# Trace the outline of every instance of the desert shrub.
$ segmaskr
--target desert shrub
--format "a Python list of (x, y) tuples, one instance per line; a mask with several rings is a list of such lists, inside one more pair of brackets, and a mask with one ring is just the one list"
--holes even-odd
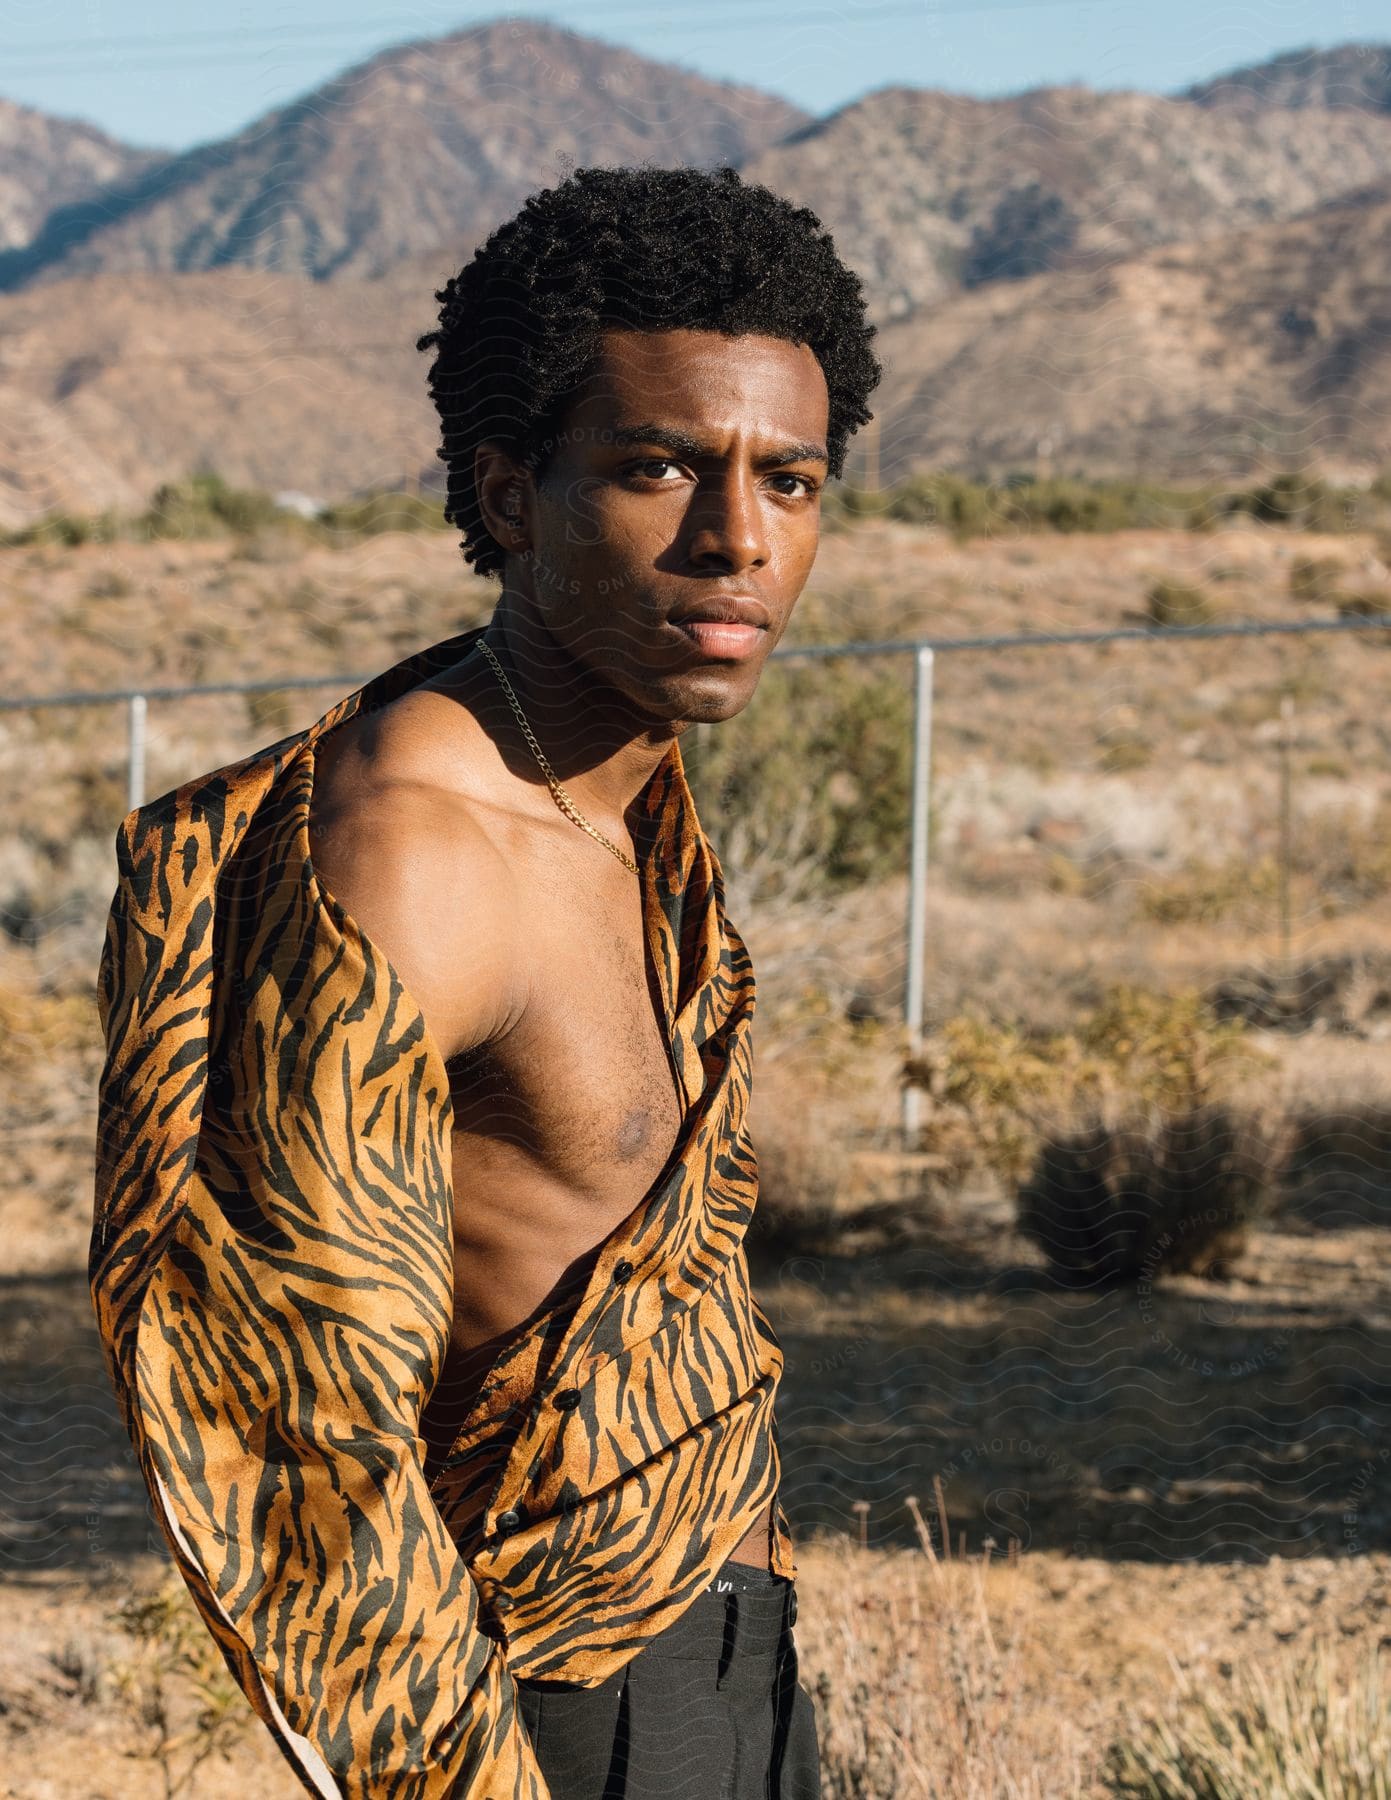
[(892, 1080), (898, 1059), (897, 1028), (868, 1017), (848, 1017), (848, 1002), (855, 992), (855, 977), (818, 939), (842, 939), (840, 903), (829, 907), (824, 896), (807, 905), (795, 894), (781, 902), (770, 884), (764, 898), (736, 915), (755, 951), (760, 973), (760, 1077), (750, 1123), (758, 1170), (758, 1202), (748, 1232), (750, 1257), (765, 1262), (796, 1254), (832, 1254), (862, 1249), (866, 1230), (879, 1231), (887, 1221), (878, 1207), (885, 1179), (896, 1194), (898, 1171), (886, 1175), (873, 1151), (886, 1084)]
[(1000, 522), (1000, 509), (993, 490), (952, 474), (944, 472), (910, 476), (889, 492), (885, 509), (887, 516), (907, 523), (937, 526), (960, 537), (981, 535)]
[(1182, 1113), (1224, 1099), (1233, 1083), (1276, 1060), (1250, 1043), (1243, 1019), (1220, 1019), (1196, 988), (1167, 994), (1114, 982), (1072, 1031), (1040, 1033), (1019, 1022), (1000, 1022), (970, 1010), (945, 1022), (904, 1065), (904, 1080), (925, 1090), (927, 1104), (920, 1148), (940, 1158), (944, 1182), (954, 1186), (975, 1168), (987, 1169), (1011, 1184), (1023, 1178), (1044, 1140), (1088, 1116), (1117, 1114), (1138, 1106)]
[(895, 489), (871, 490), (860, 487), (851, 482), (829, 482), (823, 490), (820, 505), (821, 526), (828, 530), (849, 529), (862, 520), (885, 516)]
[(861, 517), (880, 516), (912, 524), (939, 527), (962, 539), (1005, 530), (1052, 530), (1060, 532), (1109, 532), (1140, 527), (1184, 526), (1197, 502), (1193, 491), (1170, 489), (1142, 482), (1057, 476), (1041, 478), (1022, 470), (993, 482), (950, 471), (918, 472), (875, 494), (843, 484), (831, 484), (822, 497), (822, 521), (838, 527)]
[(281, 735), (288, 734), (292, 728), (291, 697), (289, 691), (284, 689), (267, 689), (248, 693), (245, 697), (248, 724), (255, 733)]
[(746, 1248), (756, 1268), (765, 1268), (789, 1257), (823, 1253), (835, 1246), (841, 1214), (838, 1202), (847, 1180), (850, 1159), (845, 1139), (806, 1120), (799, 1121), (806, 1129), (783, 1129), (759, 1132), (757, 1143), (758, 1200), (746, 1233)]
[(1321, 478), (1287, 472), (1240, 495), (1241, 510), (1249, 511), (1256, 519), (1278, 524), (1293, 525), (1307, 530), (1342, 529), (1349, 523), (1347, 502)]
[(828, 482), (823, 489), (820, 505), (820, 524), (823, 532), (832, 533), (844, 530), (852, 523), (854, 515), (848, 497), (850, 491), (844, 483)]
[(272, 527), (293, 536), (301, 545), (314, 528), (293, 511), (282, 509), (271, 495), (257, 489), (234, 487), (214, 471), (198, 471), (183, 479), (160, 484), (144, 511), (130, 516), (109, 510), (93, 515), (51, 514), (17, 531), (0, 534), (0, 546), (56, 543), (69, 547), (92, 542), (186, 540), (231, 536), (249, 541)]
[(1325, 603), (1333, 598), (1338, 583), (1347, 566), (1337, 557), (1306, 557), (1295, 559), (1291, 565), (1289, 580), (1289, 592), (1292, 599), (1304, 603)]
[(0, 985), (0, 1073), (11, 1075), (58, 1062), (63, 1057), (86, 1048), (99, 1036), (93, 998), (87, 993), (62, 993)]
[(1363, 1100), (1335, 1108), (1303, 1106), (1295, 1109), (1291, 1126), (1291, 1140), (1285, 1168), (1287, 1211), (1293, 1216), (1320, 1230), (1343, 1230), (1358, 1226), (1391, 1224), (1391, 1105)]
[(11, 547), (34, 545), (57, 545), (70, 548), (93, 542), (110, 542), (125, 534), (125, 523), (113, 512), (108, 510), (96, 515), (78, 515), (65, 512), (50, 513), (30, 525), (0, 535), (0, 545)]
[(1341, 617), (1391, 618), (1391, 592), (1383, 589), (1343, 594), (1337, 598), (1337, 610)]
[(1236, 856), (1217, 863), (1200, 857), (1162, 880), (1147, 879), (1137, 892), (1136, 903), (1141, 916), (1161, 924), (1212, 923), (1253, 905), (1272, 906), (1279, 892), (1279, 867), (1274, 855), (1256, 857)]
[(1243, 1665), (1233, 1686), (1215, 1692), (1210, 1680), (1186, 1674), (1178, 1699), (1178, 1715), (1134, 1714), (1126, 1734), (1108, 1746), (1102, 1777), (1105, 1792), (1138, 1800), (1225, 1800), (1258, 1795), (1264, 1800), (1384, 1800), (1391, 1757), (1391, 1713), (1376, 1645), (1367, 1653), (1357, 1680), (1347, 1682), (1334, 1673), (1332, 1653), (1321, 1643), (1266, 1670), (1258, 1663)]
[(84, 590), (85, 595), (94, 599), (114, 599), (127, 597), (135, 591), (133, 581), (120, 568), (108, 568), (99, 571), (90, 578)]
[(880, 493), (858, 493), (843, 510), (944, 527), (960, 536), (978, 536), (989, 531), (1126, 531), (1140, 527), (1184, 527), (1202, 532), (1237, 514), (1301, 531), (1346, 531), (1371, 527), (1386, 512), (1386, 496), (1376, 489), (1335, 488), (1316, 475), (1287, 472), (1247, 488), (1173, 488), (1150, 482), (1065, 475), (1039, 475), (1024, 469), (993, 482), (943, 471), (913, 475)]
[(223, 534), (248, 535), (281, 518), (281, 510), (270, 495), (258, 490), (234, 488), (215, 473), (201, 472), (182, 481), (162, 484), (156, 491), (148, 509), (139, 522), (144, 534), (153, 539), (191, 539)]
[(1045, 1116), (1069, 1081), (1085, 1085), (1102, 1077), (1067, 1060), (1076, 1041), (1064, 1046), (1057, 1036), (1038, 1037), (1019, 1024), (994, 1022), (972, 1010), (945, 1021), (904, 1068), (907, 1081), (923, 1089), (928, 1100), (920, 1148), (937, 1158), (948, 1186), (958, 1185), (976, 1167), (988, 1168), (1007, 1180), (1018, 1179), (1032, 1155), (1040, 1117)]
[(1035, 483), (1013, 492), (1009, 497), (1025, 520), (1046, 525), (1057, 532), (1091, 532), (1123, 529), (1133, 523), (1131, 509), (1124, 494), (1118, 489), (1076, 481), (1055, 480)]
[(1316, 879), (1325, 910), (1375, 901), (1391, 890), (1391, 797), (1383, 796), (1368, 817), (1353, 807), (1324, 807), (1303, 820), (1295, 844), (1294, 865), (1297, 870)]
[(1264, 1209), (1276, 1183), (1284, 1144), (1282, 1132), (1222, 1106), (1208, 1105), (1174, 1115), (1150, 1112), (1118, 1126), (1098, 1119), (1042, 1143), (1034, 1168), (1016, 1195), (1019, 1230), (1042, 1249), (1057, 1276), (1077, 1285), (1152, 1277), (1161, 1273), (1223, 1274), (1243, 1249), (1249, 1224)]
[(819, 861), (826, 888), (833, 890), (858, 885), (902, 869), (908, 840), (912, 697), (901, 672), (887, 675), (866, 660), (835, 660), (770, 672), (755, 706), (700, 737), (687, 766), (699, 813), (717, 843), (725, 842), (738, 827), (756, 842), (760, 832), (776, 831), (779, 821), (806, 813), (804, 852)]
[[(1326, 918), (1345, 908), (1374, 902), (1391, 890), (1391, 801), (1384, 797), (1368, 815), (1358, 806), (1330, 804), (1310, 810), (1300, 818), (1294, 835), (1290, 861), (1291, 872)], [(1162, 924), (1211, 923), (1231, 917), (1272, 920), (1280, 886), (1280, 864), (1274, 852), (1244, 853), (1217, 860), (1197, 856), (1167, 875), (1147, 874), (1136, 890), (1136, 906), (1141, 916)], [(1321, 772), (1345, 773), (1343, 764), (1324, 760)], [(1320, 764), (1310, 764), (1310, 773), (1320, 772)]]
[(1203, 497), (1192, 510), (1189, 521), (1194, 528), (1204, 529), (1235, 515), (1245, 515), (1262, 522), (1308, 531), (1332, 533), (1358, 528), (1370, 508), (1364, 492), (1350, 488), (1335, 488), (1320, 477), (1287, 471), (1253, 487), (1212, 492)]
[(59, 1649), (53, 1652), (49, 1659), (54, 1669), (71, 1687), (75, 1695), (84, 1707), (98, 1705), (106, 1696), (109, 1685), (109, 1670), (106, 1656), (101, 1647), (87, 1635), (70, 1634)]
[(1253, 1071), (1275, 1066), (1277, 1059), (1250, 1043), (1244, 1021), (1219, 1018), (1199, 989), (1187, 988), (1167, 994), (1124, 983), (1112, 983), (1078, 1028), (1077, 1038), (1085, 1054), (1101, 1058), (1111, 1073), (1112, 1089), (1170, 1110), (1197, 1108), (1223, 1096), (1228, 1086)]
[(1150, 623), (1159, 627), (1181, 627), (1210, 623), (1216, 618), (1216, 609), (1210, 597), (1201, 588), (1165, 578), (1155, 582), (1147, 589), (1145, 612)]
[(132, 1653), (112, 1667), (112, 1684), (142, 1736), (138, 1748), (129, 1753), (157, 1766), (165, 1798), (198, 1792), (198, 1769), (214, 1754), (223, 1754), (255, 1719), (241, 1690), (233, 1681), (219, 1648), (198, 1614), (179, 1574), (170, 1572), (156, 1590), (129, 1594), (111, 1615), (111, 1623), (132, 1639)]
[(1007, 498), (1011, 516), (1022, 523), (1040, 525), (1059, 532), (1110, 532), (1128, 529), (1182, 525), (1191, 503), (1191, 494), (1145, 483), (1057, 477), (1025, 482), (1009, 490)]
[(1128, 728), (1102, 732), (1098, 747), (1098, 765), (1103, 772), (1110, 774), (1124, 773), (1148, 766), (1153, 758), (1153, 746), (1143, 734)]
[(411, 531), (448, 529), (441, 501), (408, 492), (386, 490), (350, 499), (322, 509), (318, 515), (318, 523), (329, 531), (365, 536), (391, 531)]
[(1208, 988), (1207, 998), (1219, 1017), (1241, 1016), (1253, 1028), (1297, 1033), (1316, 1029), (1365, 1038), (1379, 1035), (1382, 1023), (1391, 1012), (1391, 953), (1367, 948), (1234, 968)]

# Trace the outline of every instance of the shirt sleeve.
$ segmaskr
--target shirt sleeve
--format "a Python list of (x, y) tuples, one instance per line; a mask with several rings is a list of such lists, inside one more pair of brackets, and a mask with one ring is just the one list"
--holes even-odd
[(234, 880), (213, 882), (206, 864), (216, 841), (198, 826), (134, 814), (117, 837), (121, 878), (108, 922), (97, 991), (107, 1050), (99, 1088), (96, 1204), (89, 1275), (108, 1366), (157, 1519), (197, 1606), (248, 1699), (311, 1794), (374, 1800), (550, 1800), (519, 1710), (499, 1628), (484, 1621), (477, 1590), (428, 1490), (419, 1420), (443, 1365), (453, 1302), (448, 1078), (394, 972), (295, 866), (292, 841), (265, 843), (266, 863), (240, 858)]

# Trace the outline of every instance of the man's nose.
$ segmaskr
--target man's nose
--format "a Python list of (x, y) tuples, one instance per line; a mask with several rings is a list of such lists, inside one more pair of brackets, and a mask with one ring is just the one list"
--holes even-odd
[(769, 560), (765, 520), (754, 477), (750, 472), (731, 470), (699, 484), (688, 514), (690, 559), (697, 565), (717, 564), (734, 572), (759, 565)]

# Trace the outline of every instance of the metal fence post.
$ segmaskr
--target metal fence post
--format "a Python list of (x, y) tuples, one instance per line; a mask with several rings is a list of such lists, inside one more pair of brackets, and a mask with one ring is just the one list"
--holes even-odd
[[(905, 1017), (909, 1056), (915, 1056), (921, 1050), (925, 979), (925, 903), (928, 854), (930, 766), (934, 654), (932, 647), (918, 646), (915, 656), (914, 742), (913, 748)], [(920, 1089), (906, 1084), (902, 1094), (902, 1126), (905, 1151), (915, 1149), (920, 1121)]]
[(128, 765), (127, 808), (128, 812), (142, 805), (145, 797), (146, 733), (147, 702), (144, 694), (131, 694), (128, 700)]

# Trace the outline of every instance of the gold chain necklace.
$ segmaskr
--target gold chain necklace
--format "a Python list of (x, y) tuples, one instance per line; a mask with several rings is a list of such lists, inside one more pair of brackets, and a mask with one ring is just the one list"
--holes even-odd
[(638, 864), (618, 846), (588, 822), (555, 776), (522, 710), (510, 683), (490, 645), (480, 637), (477, 641), (478, 646), (485, 654), (503, 688), (514, 713), (545, 777), (558, 807), (574, 823), (610, 851), (632, 872), (638, 873)]

